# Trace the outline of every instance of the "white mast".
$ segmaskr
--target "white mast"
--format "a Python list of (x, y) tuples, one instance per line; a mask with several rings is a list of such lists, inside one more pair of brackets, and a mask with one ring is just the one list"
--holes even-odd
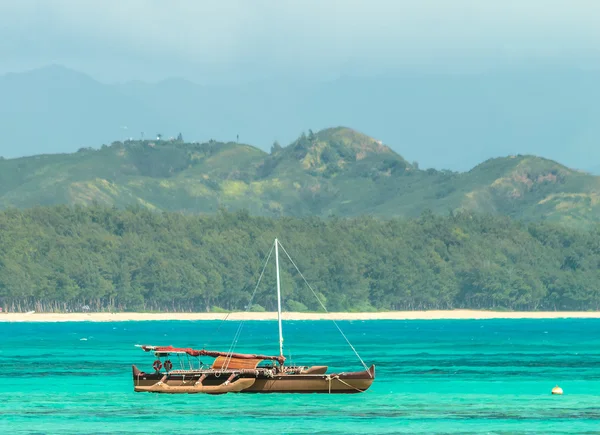
[(283, 344), (282, 325), (282, 321), (281, 314), (282, 316), (281, 305), (281, 301), (280, 278), (279, 268), (278, 253), (278, 245), (279, 243), (276, 237), (275, 242), (275, 249), (276, 271), (277, 291), (278, 313), (279, 339), (280, 356), (283, 357)]

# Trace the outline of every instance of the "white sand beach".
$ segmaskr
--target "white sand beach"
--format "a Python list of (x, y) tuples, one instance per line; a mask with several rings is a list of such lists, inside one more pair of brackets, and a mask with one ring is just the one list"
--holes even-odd
[[(456, 319), (543, 319), (570, 318), (600, 318), (600, 312), (502, 312), (478, 310), (433, 310), (429, 311), (404, 311), (382, 312), (354, 313), (339, 312), (333, 313), (293, 313), (287, 312), (283, 314), (285, 320), (324, 320), (328, 319), (341, 320), (423, 320)], [(200, 320), (222, 320), (226, 318), (230, 321), (243, 320), (276, 320), (277, 312), (233, 312), (228, 315), (224, 313), (63, 313), (0, 313), (0, 322), (80, 322), (84, 321), (97, 322), (142, 321), (181, 320), (189, 321)]]

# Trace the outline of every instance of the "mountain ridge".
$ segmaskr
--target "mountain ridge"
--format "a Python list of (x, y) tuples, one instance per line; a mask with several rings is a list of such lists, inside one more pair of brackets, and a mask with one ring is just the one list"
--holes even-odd
[(267, 216), (347, 216), (370, 215), (384, 217), (406, 216), (415, 217), (427, 210), (440, 214), (461, 210), (509, 216), (527, 221), (552, 220), (585, 227), (600, 220), (600, 177), (571, 169), (552, 160), (530, 155), (518, 155), (489, 159), (466, 172), (423, 170), (412, 164), (381, 141), (346, 127), (334, 127), (315, 132), (310, 131), (285, 147), (275, 143), (270, 153), (248, 144), (216, 141), (187, 143), (182, 140), (157, 140), (114, 142), (99, 149), (81, 148), (77, 153), (44, 155), (0, 160), (0, 208), (25, 208), (37, 205), (100, 203), (118, 207), (137, 205), (154, 210), (177, 211), (189, 213), (214, 213), (220, 208), (234, 210), (247, 209), (251, 214)]

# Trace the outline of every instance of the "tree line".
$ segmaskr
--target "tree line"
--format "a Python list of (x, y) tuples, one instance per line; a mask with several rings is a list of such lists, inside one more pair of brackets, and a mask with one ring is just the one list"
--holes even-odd
[[(173, 311), (276, 310), (275, 273), (272, 257), (254, 299), (250, 300), (273, 240), (278, 237), (329, 311), (413, 310), (462, 308), (508, 310), (600, 310), (600, 226), (582, 230), (545, 222), (527, 224), (507, 218), (463, 212), (440, 217), (426, 211), (417, 219), (337, 218), (252, 217), (245, 211), (232, 213), (222, 210), (213, 215), (194, 216), (177, 213), (155, 213), (143, 208), (115, 209), (96, 205), (88, 207), (51, 206), (23, 210), (11, 209), (0, 212), (0, 306), (7, 311)], [(320, 305), (286, 257), (280, 252), (284, 306), (288, 311), (318, 311)]]

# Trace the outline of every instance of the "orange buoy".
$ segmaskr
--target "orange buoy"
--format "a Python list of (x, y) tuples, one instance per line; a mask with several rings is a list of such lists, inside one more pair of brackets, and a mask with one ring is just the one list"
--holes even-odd
[(561, 395), (563, 394), (563, 390), (557, 384), (552, 390), (552, 394), (555, 395)]

